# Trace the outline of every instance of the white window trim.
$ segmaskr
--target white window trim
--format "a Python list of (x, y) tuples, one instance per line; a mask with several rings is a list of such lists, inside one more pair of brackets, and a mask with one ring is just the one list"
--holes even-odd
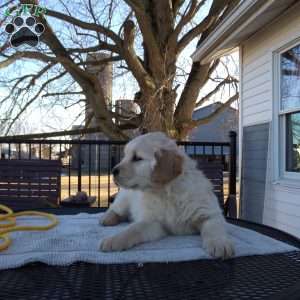
[[(299, 186), (300, 182), (300, 173), (286, 171), (286, 149), (285, 145), (286, 141), (286, 119), (285, 114), (300, 110), (298, 109), (290, 109), (282, 110), (280, 106), (281, 84), (281, 73), (280, 58), (281, 54), (294, 47), (300, 44), (300, 37), (297, 38), (282, 47), (278, 49), (273, 52), (273, 67), (272, 65), (273, 73), (272, 83), (273, 97), (273, 151), (273, 165), (274, 169), (273, 176), (273, 182), (276, 184), (289, 185), (289, 182), (293, 186)], [(282, 140), (279, 138), (282, 137)]]

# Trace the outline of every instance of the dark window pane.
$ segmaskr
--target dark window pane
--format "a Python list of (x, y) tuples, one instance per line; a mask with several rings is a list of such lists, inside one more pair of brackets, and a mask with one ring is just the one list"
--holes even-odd
[(286, 126), (287, 130), (286, 135), (286, 171), (293, 172), (300, 172), (300, 112), (295, 113), (287, 114), (287, 122)]
[(286, 109), (300, 108), (300, 45), (299, 45), (285, 52), (281, 56), (281, 109), (285, 110)]

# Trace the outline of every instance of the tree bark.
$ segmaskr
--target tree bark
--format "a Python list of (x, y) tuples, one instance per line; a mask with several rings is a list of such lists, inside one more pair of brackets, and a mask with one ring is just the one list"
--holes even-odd
[(184, 139), (187, 135), (190, 130), (190, 123), (200, 89), (202, 88), (207, 81), (211, 64), (200, 65), (200, 62), (194, 62), (186, 84), (184, 89), (182, 93), (174, 115), (175, 120), (174, 124), (177, 134), (177, 138)]

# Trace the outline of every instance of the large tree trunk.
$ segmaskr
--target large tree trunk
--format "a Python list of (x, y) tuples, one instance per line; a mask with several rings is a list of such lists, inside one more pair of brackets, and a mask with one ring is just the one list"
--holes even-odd
[(158, 91), (147, 97), (147, 101), (143, 102), (146, 104), (142, 107), (143, 113), (143, 118), (142, 127), (150, 131), (162, 131), (169, 135), (173, 135), (174, 123), (173, 119), (176, 97), (176, 93), (172, 90), (167, 90), (163, 89), (162, 91)]

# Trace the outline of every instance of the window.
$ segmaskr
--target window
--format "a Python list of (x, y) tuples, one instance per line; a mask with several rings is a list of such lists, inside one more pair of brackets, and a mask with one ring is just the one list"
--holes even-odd
[(300, 172), (300, 112), (296, 113), (287, 114), (286, 119), (286, 171), (291, 172)]
[(281, 157), (280, 159), (282, 163), (281, 169), (286, 176), (295, 175), (300, 176), (300, 43), (298, 45), (281, 53), (280, 56), (280, 103), (279, 107), (280, 123), (281, 130), (280, 131), (280, 141), (284, 141), (281, 146), (283, 148), (281, 152)]

